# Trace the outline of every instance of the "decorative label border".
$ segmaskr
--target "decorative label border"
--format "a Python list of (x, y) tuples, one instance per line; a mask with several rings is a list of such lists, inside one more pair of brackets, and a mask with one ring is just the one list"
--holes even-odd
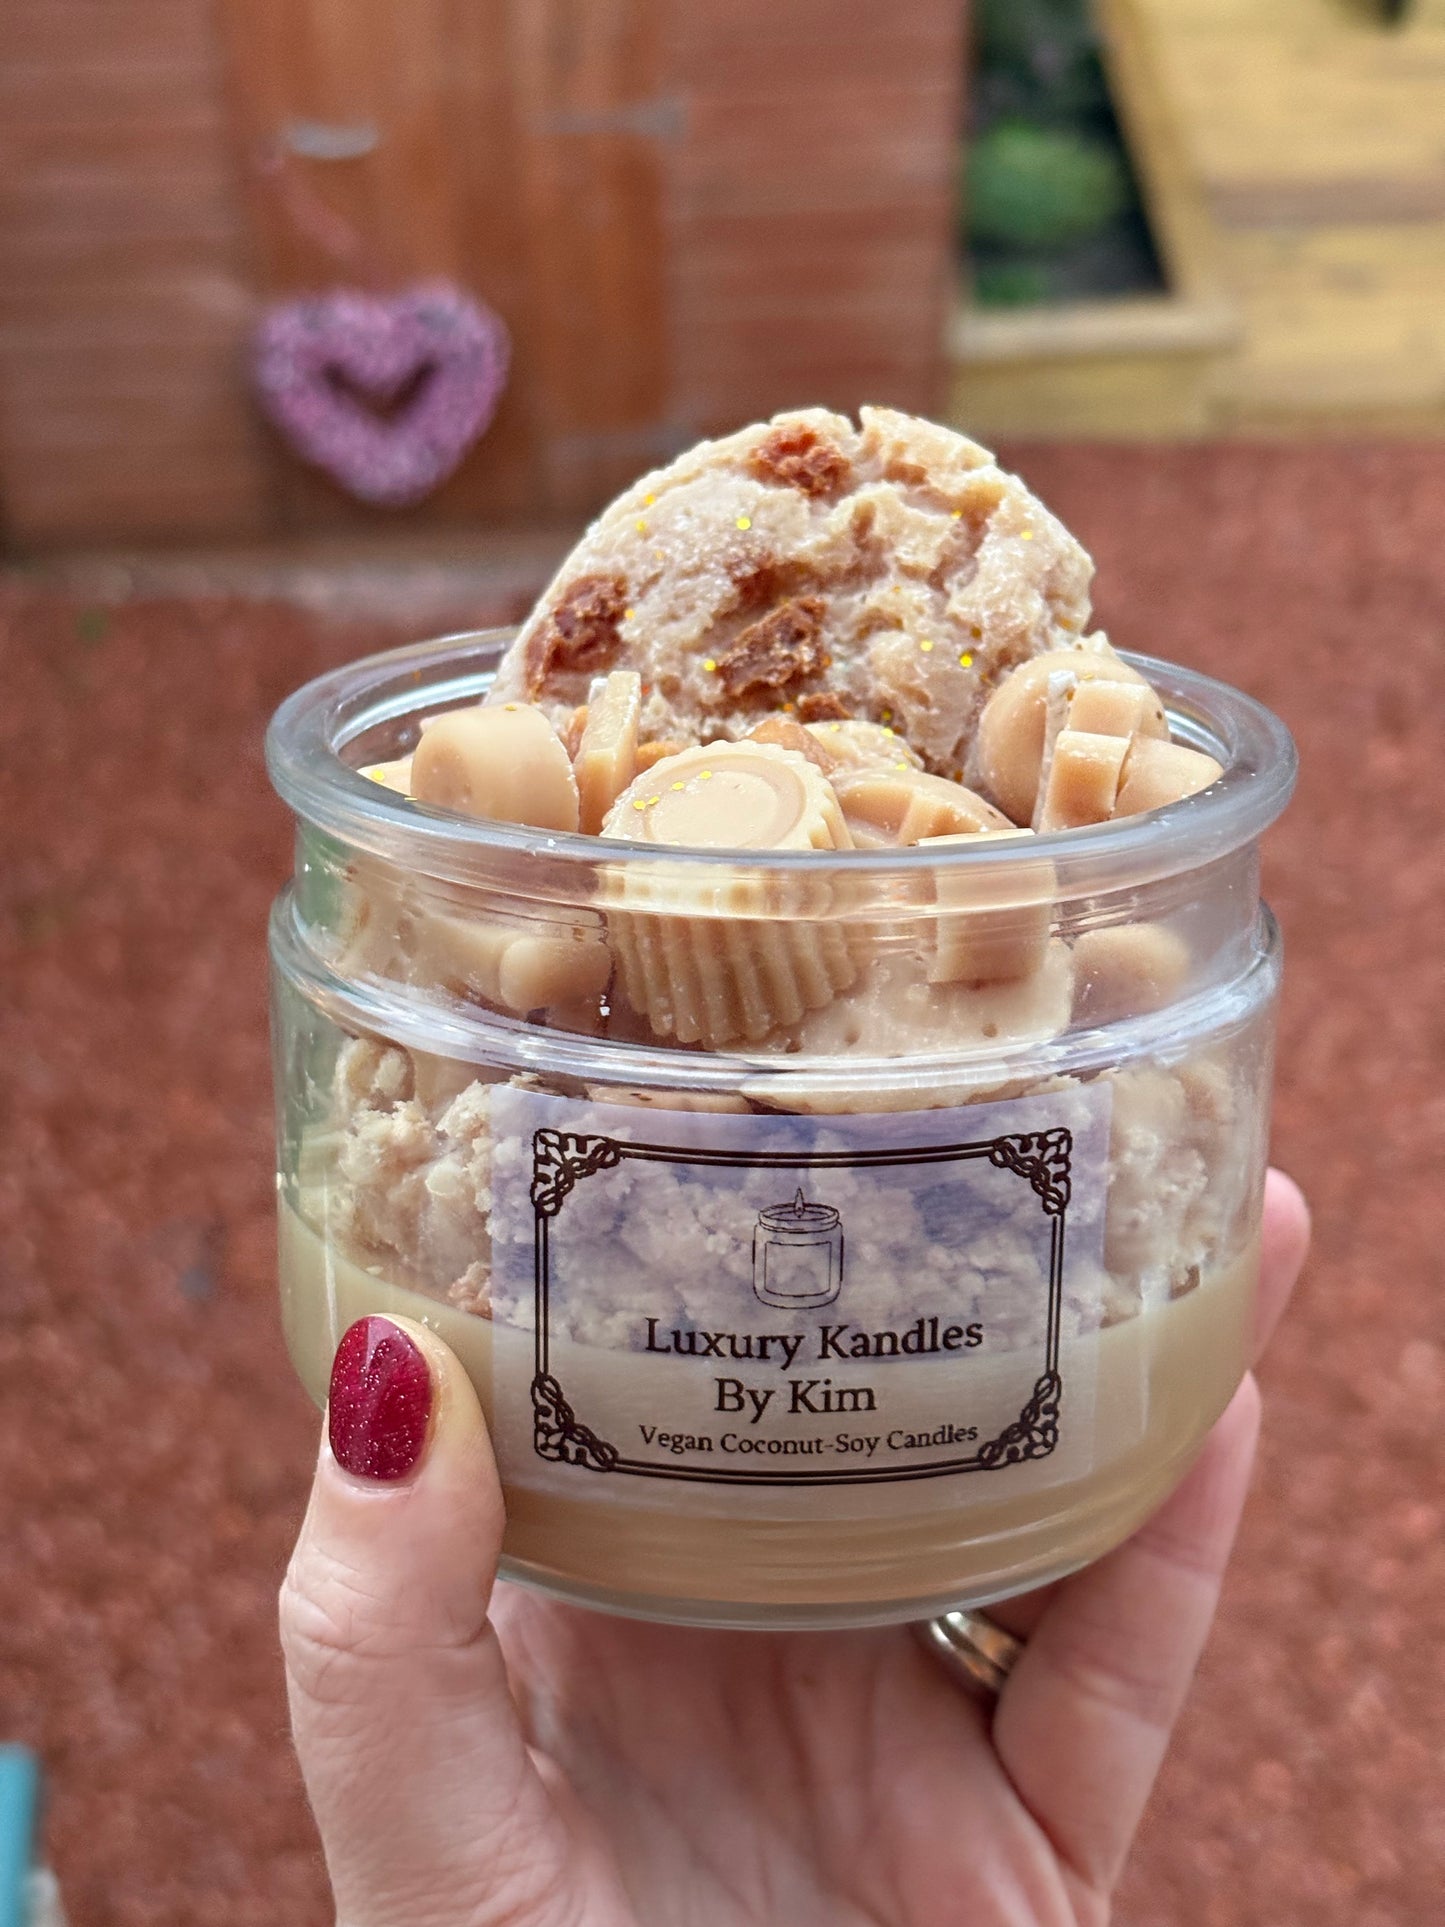
[[(534, 1214), (535, 1367), (531, 1390), (534, 1452), (544, 1460), (604, 1472), (714, 1484), (777, 1485), (873, 1484), (986, 1471), (1048, 1457), (1057, 1447), (1063, 1387), (1059, 1364), (1065, 1224), (1071, 1192), (1073, 1132), (1062, 1127), (1034, 1133), (1007, 1133), (988, 1140), (880, 1151), (845, 1151), (804, 1154), (677, 1147), (541, 1128), (533, 1133), (533, 1174), (530, 1191)], [(1044, 1366), (1017, 1418), (967, 1456), (893, 1468), (805, 1472), (763, 1469), (720, 1472), (628, 1457), (581, 1420), (549, 1367), (550, 1227), (570, 1193), (586, 1178), (619, 1165), (624, 1159), (705, 1166), (733, 1166), (803, 1170), (985, 1160), (1028, 1181), (1050, 1226), (1048, 1319)]]

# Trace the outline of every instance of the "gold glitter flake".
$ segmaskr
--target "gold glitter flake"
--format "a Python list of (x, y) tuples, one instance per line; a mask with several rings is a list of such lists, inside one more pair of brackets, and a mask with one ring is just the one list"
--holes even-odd
[(974, 661), (974, 657), (971, 651), (963, 651), (958, 658), (960, 666), (967, 668), (971, 668)]
[(735, 526), (742, 531), (747, 531), (751, 529), (752, 525), (752, 518), (746, 514), (737, 516)]
[(1028, 541), (1034, 539), (1034, 531), (1031, 529), (1024, 529), (1021, 534), (1021, 540)]
[(648, 532), (648, 526), (644, 518), (638, 518), (635, 524), (636, 532), (640, 535), (645, 536)]
[(934, 644), (932, 640), (926, 638), (919, 641), (919, 648), (922, 653), (929, 653), (934, 649)]
[(717, 660), (711, 657), (704, 659), (703, 665), (704, 671), (710, 674), (716, 673), (718, 668)]

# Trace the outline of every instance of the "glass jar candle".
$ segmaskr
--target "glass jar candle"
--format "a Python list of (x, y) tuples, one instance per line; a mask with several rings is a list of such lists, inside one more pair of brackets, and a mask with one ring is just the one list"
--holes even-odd
[[(503, 1572), (578, 1602), (664, 1620), (738, 1626), (843, 1626), (917, 1618), (1043, 1584), (1097, 1558), (1129, 1534), (1177, 1482), (1247, 1369), (1257, 1266), (1280, 943), (1258, 891), (1258, 839), (1289, 799), (1294, 751), (1279, 721), (1243, 694), (1166, 663), (1132, 659), (1164, 698), (1175, 739), (1216, 756), (1226, 774), (1207, 791), (1149, 815), (1055, 834), (870, 851), (696, 852), (459, 818), (418, 805), (363, 772), (411, 752), (426, 718), (484, 695), (507, 635), (452, 637), (347, 666), (303, 688), (279, 710), (268, 743), (273, 780), (298, 819), (295, 874), (272, 916), (282, 1305), (291, 1358), (318, 1403), (341, 1332), (364, 1312), (410, 1316), (440, 1333), (472, 1376), (490, 1423), (508, 1509)], [(660, 973), (703, 1000), (725, 966), (747, 1034), (710, 1052), (653, 1033), (638, 986)]]

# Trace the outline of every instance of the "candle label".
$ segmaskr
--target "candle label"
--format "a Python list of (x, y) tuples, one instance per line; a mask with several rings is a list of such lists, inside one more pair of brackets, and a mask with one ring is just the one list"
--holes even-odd
[(920, 1112), (814, 1117), (676, 1111), (642, 1104), (603, 1104), (504, 1087), (495, 1094), (492, 1232), (496, 1443), (508, 1480), (555, 1491), (610, 1486), (631, 1503), (679, 1482), (731, 1490), (863, 1485), (966, 1476), (1017, 1486), (1074, 1477), (1089, 1468), (1099, 1336), (1107, 1321), (1102, 1246), (1110, 1087), (1102, 1081), (1008, 1102)]

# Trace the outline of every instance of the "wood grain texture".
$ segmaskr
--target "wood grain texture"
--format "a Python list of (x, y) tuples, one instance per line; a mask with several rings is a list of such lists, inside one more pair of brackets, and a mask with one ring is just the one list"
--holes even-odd
[(868, 400), (931, 412), (942, 403), (944, 330), (951, 291), (956, 155), (963, 83), (963, 9), (937, 0), (904, 0), (885, 10), (832, 0), (797, 0), (785, 7), (749, 0), (722, 7), (699, 0), (676, 0), (675, 65), (688, 113), (674, 178), (672, 259), (678, 360), (677, 410), (697, 431), (719, 431), (786, 406), (820, 402), (851, 410)]
[(959, 328), (954, 409), (995, 435), (1095, 435), (1440, 433), (1445, 409), (1445, 0), (1432, 0), (1395, 31), (1338, 0), (1100, 0), (1111, 76), (1171, 285), (1201, 317), (1219, 322), (1217, 353), (1201, 355), (1181, 329), (1173, 365), (1121, 324), (1086, 355), (1074, 354), (1064, 327), (1045, 356), (1038, 326), (1019, 325), (1012, 355), (980, 355), (968, 325)]
[(517, 0), (511, 11), (510, 62), (518, 99), (519, 150), (528, 266), (535, 293), (535, 340), (549, 508), (593, 507), (672, 445), (667, 420), (671, 379), (664, 218), (666, 151), (674, 137), (679, 105), (664, 93), (662, 0)]
[(589, 506), (636, 470), (635, 454), (619, 463), (608, 438), (648, 435), (664, 403), (666, 318), (661, 299), (661, 174), (649, 138), (626, 125), (627, 113), (655, 87), (658, 0), (362, 0), (226, 0), (225, 13), (241, 134), (253, 158), (267, 153), (295, 120), (377, 129), (374, 151), (346, 161), (288, 160), (289, 178), (359, 244), (353, 261), (337, 260), (297, 216), (284, 191), (252, 169), (252, 194), (265, 286), (278, 294), (354, 281), (381, 289), (436, 275), (452, 277), (503, 315), (515, 344), (510, 381), (494, 423), (455, 476), (425, 504), (404, 513), (363, 509), (286, 457), (280, 467), (284, 520), (291, 529), (464, 523), (480, 517)]
[(0, 11), (0, 499), (9, 536), (20, 544), (48, 544), (104, 533), (137, 539), (257, 532), (267, 523), (265, 472), (254, 424), (237, 374), (249, 314), (244, 229), (229, 158), (218, 53), (205, 0), (6, 0)]
[(1247, 7), (1220, 0), (1109, 0), (1134, 15), (1156, 61), (1160, 112), (1168, 119), (1209, 212), (1218, 270), (1241, 316), (1240, 346), (1217, 370), (1210, 419), (1215, 428), (1273, 433), (1373, 428), (1437, 433), (1445, 407), (1445, 14), (1439, 3), (1417, 6), (1403, 26), (1387, 29), (1365, 9), (1326, 0), (1273, 0)]
[[(957, 0), (901, 0), (884, 16), (846, 0), (423, 0), (5, 0), (0, 15), (0, 470), (14, 529), (27, 540), (111, 540), (475, 526), (480, 521), (586, 511), (695, 437), (792, 404), (879, 401), (925, 410), (939, 405), (951, 253), (963, 24)], [(515, 344), (510, 381), (493, 424), (454, 476), (421, 506), (402, 512), (363, 507), (296, 459), (262, 426), (245, 384), (245, 343), (262, 299), (345, 285), (390, 289), (436, 275), (455, 279), (502, 314)], [(297, 123), (375, 132), (349, 159), (286, 153)]]

